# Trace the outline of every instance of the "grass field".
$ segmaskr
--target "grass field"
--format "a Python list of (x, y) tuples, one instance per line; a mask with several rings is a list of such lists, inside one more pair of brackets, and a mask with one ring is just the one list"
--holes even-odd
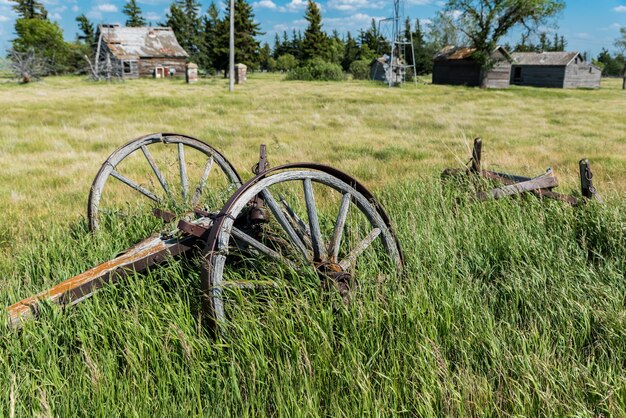
[[(153, 131), (181, 132), (204, 140), (223, 152), (246, 179), (262, 142), (267, 144), (271, 164), (310, 160), (335, 166), (357, 177), (380, 197), (397, 229), (405, 253), (406, 269), (402, 279), (361, 284), (356, 302), (338, 311), (311, 290), (297, 294), (277, 293), (274, 301), (249, 304), (237, 324), (237, 338), (215, 340), (204, 335), (199, 317), (199, 276), (193, 262), (171, 262), (167, 267), (107, 289), (86, 303), (63, 312), (52, 308), (21, 331), (0, 333), (0, 416), (110, 416), (114, 415), (159, 416), (353, 416), (357, 415), (462, 416), (626, 416), (626, 97), (618, 80), (605, 80), (602, 89), (572, 91), (519, 88), (498, 91), (427, 85), (390, 89), (368, 82), (324, 83), (287, 82), (274, 75), (253, 75), (231, 95), (224, 80), (204, 80), (194, 86), (171, 80), (140, 80), (117, 84), (91, 84), (79, 78), (50, 78), (28, 85), (0, 84), (0, 299), (5, 306), (111, 257), (146, 233), (138, 228), (88, 235), (85, 218), (88, 189), (101, 163), (118, 145)], [(574, 208), (530, 198), (481, 203), (470, 200), (467, 186), (440, 183), (440, 170), (466, 163), (473, 137), (483, 137), (483, 159), (489, 168), (533, 177), (550, 165), (560, 179), (560, 191), (571, 192), (578, 187), (578, 159), (591, 159), (596, 185), (608, 204)]]

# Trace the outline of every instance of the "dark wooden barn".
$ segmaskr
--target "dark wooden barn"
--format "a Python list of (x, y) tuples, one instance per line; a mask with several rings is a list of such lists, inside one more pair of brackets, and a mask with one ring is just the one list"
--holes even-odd
[(120, 70), (120, 76), (124, 78), (180, 76), (185, 77), (185, 67), (188, 55), (179, 44), (172, 29), (168, 27), (124, 27), (117, 25), (99, 25), (98, 33), (97, 57), (105, 56), (113, 61), (112, 65)]
[(513, 53), (514, 62), (511, 73), (511, 84), (526, 86), (562, 88), (600, 88), (601, 70), (593, 64), (586, 62), (583, 56), (577, 52), (529, 52), (527, 53)]
[[(474, 48), (460, 47), (446, 47), (434, 56), (433, 67), (433, 84), (480, 86), (484, 70), (482, 70), (480, 66), (473, 58)], [(490, 88), (509, 88), (512, 58), (510, 54), (502, 47), (499, 47), (494, 50), (492, 57), (495, 61), (494, 67), (485, 73), (485, 87)]]

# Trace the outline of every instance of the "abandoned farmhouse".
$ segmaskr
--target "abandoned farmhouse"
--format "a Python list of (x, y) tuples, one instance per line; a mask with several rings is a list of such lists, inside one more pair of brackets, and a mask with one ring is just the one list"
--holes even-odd
[(112, 65), (119, 67), (122, 78), (154, 77), (158, 78), (172, 76), (184, 77), (188, 54), (179, 44), (174, 33), (171, 28), (161, 27), (124, 27), (117, 25), (99, 25), (98, 32), (97, 56), (104, 56), (113, 61)]
[[(496, 64), (485, 74), (485, 87), (490, 88), (507, 88), (511, 84), (525, 86), (561, 88), (600, 88), (601, 70), (593, 64), (586, 62), (583, 56), (577, 52), (548, 52), (508, 53), (503, 47), (497, 47), (492, 56)], [(433, 66), (433, 84), (477, 86), (481, 84), (482, 75), (480, 65), (471, 57), (476, 49), (463, 47), (446, 47), (434, 57)]]

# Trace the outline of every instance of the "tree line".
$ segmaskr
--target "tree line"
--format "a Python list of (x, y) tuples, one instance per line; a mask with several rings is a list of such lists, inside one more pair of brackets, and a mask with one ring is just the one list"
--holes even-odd
[[(515, 25), (528, 29), (515, 46), (505, 45), (510, 51), (563, 51), (567, 45), (565, 38), (556, 34), (549, 36), (536, 30), (565, 7), (563, 0), (536, 0), (531, 8), (528, 2), (520, 0), (448, 0), (445, 6), (428, 25), (427, 30), (419, 19), (404, 21), (403, 37), (412, 41), (412, 48), (406, 48), (406, 64), (415, 65), (417, 75), (430, 73), (432, 69), (432, 56), (446, 45), (468, 45), (476, 48), (475, 58), (484, 66), (490, 66), (490, 53)], [(353, 33), (325, 32), (320, 7), (312, 0), (308, 0), (304, 16), (307, 23), (306, 29), (276, 34), (272, 45), (260, 42), (259, 37), (264, 35), (256, 21), (252, 6), (245, 0), (235, 0), (235, 59), (252, 70), (287, 72), (316, 62), (334, 66), (344, 72), (350, 72), (358, 78), (368, 78), (367, 67), (372, 60), (388, 52), (389, 47), (376, 21), (372, 19), (370, 26)], [(44, 5), (37, 0), (11, 0), (18, 17), (15, 23), (15, 37), (9, 55), (35, 51), (46, 64), (47, 72), (53, 74), (80, 72), (85, 67), (84, 56), (93, 56), (97, 40), (97, 28), (83, 13), (76, 20), (79, 31), (75, 41), (65, 42), (62, 30), (57, 23), (50, 21)], [(161, 26), (171, 27), (181, 45), (206, 74), (226, 73), (228, 63), (229, 7), (222, 13), (213, 1), (204, 13), (196, 0), (175, 0), (169, 7), (163, 22), (157, 22)], [(620, 75), (624, 70), (624, 56), (626, 52), (626, 29), (622, 28), (622, 37), (616, 43), (618, 51), (612, 55), (605, 48), (594, 62), (603, 67), (605, 75)], [(126, 26), (139, 27), (148, 24), (136, 0), (128, 0), (122, 9), (126, 17)], [(459, 18), (452, 12), (462, 12)]]

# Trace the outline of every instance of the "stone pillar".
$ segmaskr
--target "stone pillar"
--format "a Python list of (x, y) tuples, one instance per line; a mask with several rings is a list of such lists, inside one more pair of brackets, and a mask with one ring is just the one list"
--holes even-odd
[(238, 84), (244, 84), (247, 78), (247, 66), (243, 64), (240, 63), (235, 65), (235, 83)]
[(198, 81), (198, 68), (197, 64), (191, 62), (186, 64), (186, 83), (194, 83)]

